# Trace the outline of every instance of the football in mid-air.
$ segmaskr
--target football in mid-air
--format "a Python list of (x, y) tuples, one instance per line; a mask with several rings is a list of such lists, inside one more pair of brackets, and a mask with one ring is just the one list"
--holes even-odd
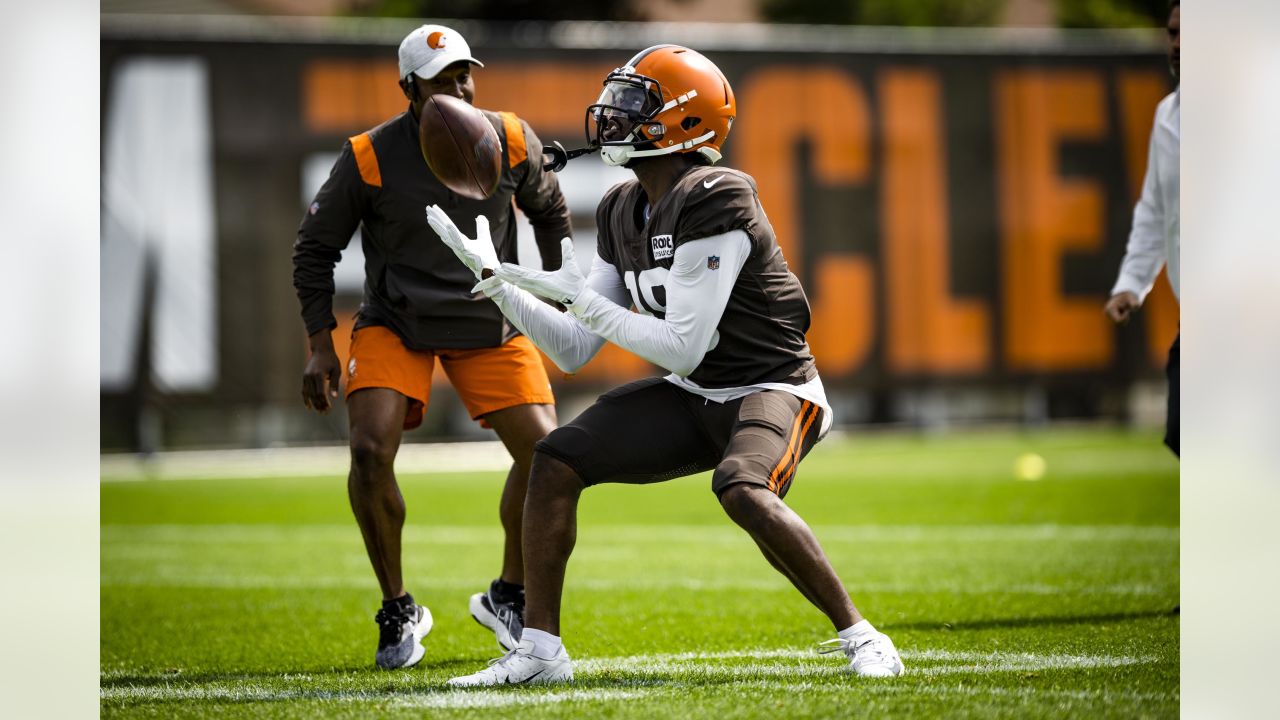
[(419, 130), (420, 149), (430, 169), (443, 184), (458, 195), (475, 200), (482, 200), (491, 196), (496, 189), (501, 175), (501, 144), (494, 126), (479, 110), (466, 102), (450, 95), (436, 94), (428, 98), (422, 108)]

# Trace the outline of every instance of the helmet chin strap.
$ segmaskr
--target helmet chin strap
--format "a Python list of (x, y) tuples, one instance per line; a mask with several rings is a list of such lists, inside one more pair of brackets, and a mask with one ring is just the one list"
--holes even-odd
[[(613, 166), (622, 166), (628, 161), (630, 154), (629, 152), (632, 148), (628, 146), (601, 146), (600, 151), (602, 160), (606, 165)], [(626, 138), (627, 143), (634, 139), (634, 132)]]
[[(713, 138), (715, 131), (708, 131), (702, 135), (684, 142), (663, 148), (647, 150), (637, 150), (629, 146), (605, 146), (601, 148), (602, 159), (607, 164), (613, 166), (619, 166), (634, 158), (650, 157), (670, 154), (690, 149)], [(700, 148), (700, 152), (714, 163), (720, 159), (720, 153), (711, 148)], [(624, 142), (631, 142), (635, 140), (635, 131), (631, 132)]]

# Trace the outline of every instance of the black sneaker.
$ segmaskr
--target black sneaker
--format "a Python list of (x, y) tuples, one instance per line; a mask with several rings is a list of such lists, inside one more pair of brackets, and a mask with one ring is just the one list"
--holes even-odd
[(521, 639), (523, 628), (523, 602), (502, 602), (496, 599), (493, 586), (487, 591), (472, 595), (469, 604), (470, 613), (477, 622), (493, 632), (500, 646), (507, 651), (514, 650)]
[(414, 604), (409, 612), (399, 613), (384, 607), (376, 614), (375, 619), (380, 628), (379, 643), (375, 658), (378, 667), (384, 669), (393, 669), (413, 666), (421, 660), (425, 653), (425, 649), (421, 642), (431, 631), (433, 624), (432, 615), (427, 608)]

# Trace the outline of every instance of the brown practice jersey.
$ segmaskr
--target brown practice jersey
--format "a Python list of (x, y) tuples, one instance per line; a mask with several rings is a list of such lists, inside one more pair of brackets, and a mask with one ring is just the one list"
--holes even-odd
[(426, 221), (425, 208), (433, 203), (443, 208), (463, 232), (474, 238), (476, 215), (486, 215), (500, 260), (517, 262), (515, 202), (531, 222), (545, 269), (560, 267), (559, 239), (571, 234), (568, 209), (553, 173), (543, 171), (540, 141), (529, 127), (513, 114), (483, 111), (498, 132), (503, 152), (503, 169), (497, 190), (487, 200), (473, 201), (449, 191), (430, 171), (419, 149), (417, 121), (408, 110), (377, 127), (348, 139), (328, 178), (302, 220), (294, 246), (294, 281), (308, 335), (336, 325), (332, 311), (333, 269), (358, 226), (361, 230), (365, 261), (365, 288), (356, 328), (374, 325), (389, 327), (412, 350), (496, 347), (517, 334), (495, 305), (482, 295), (469, 292), (476, 278), (439, 239)]
[[(618, 269), (637, 309), (662, 319), (666, 304), (665, 280), (677, 248), (692, 241), (741, 229), (750, 238), (750, 252), (730, 294), (729, 300), (717, 327), (718, 341), (687, 378), (705, 388), (741, 387), (768, 382), (800, 384), (816, 377), (816, 368), (805, 337), (810, 321), (810, 307), (799, 280), (790, 272), (758, 197), (754, 179), (738, 170), (717, 166), (696, 166), (684, 173), (644, 220), (648, 198), (636, 179), (616, 186), (608, 192), (597, 210), (598, 256)], [(704, 261), (714, 270), (721, 259), (711, 254)]]

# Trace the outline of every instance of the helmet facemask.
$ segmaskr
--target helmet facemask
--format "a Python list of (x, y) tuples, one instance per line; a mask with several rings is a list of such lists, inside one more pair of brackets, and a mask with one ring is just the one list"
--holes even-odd
[(653, 120), (664, 108), (661, 101), (662, 89), (657, 82), (649, 78), (629, 72), (629, 68), (623, 68), (612, 73), (607, 77), (601, 94), (596, 103), (588, 106), (585, 121), (587, 143), (600, 147), (602, 158), (606, 164), (615, 166), (626, 165), (633, 155), (634, 151), (653, 147), (652, 143), (663, 136), (665, 129), (662, 123)]

